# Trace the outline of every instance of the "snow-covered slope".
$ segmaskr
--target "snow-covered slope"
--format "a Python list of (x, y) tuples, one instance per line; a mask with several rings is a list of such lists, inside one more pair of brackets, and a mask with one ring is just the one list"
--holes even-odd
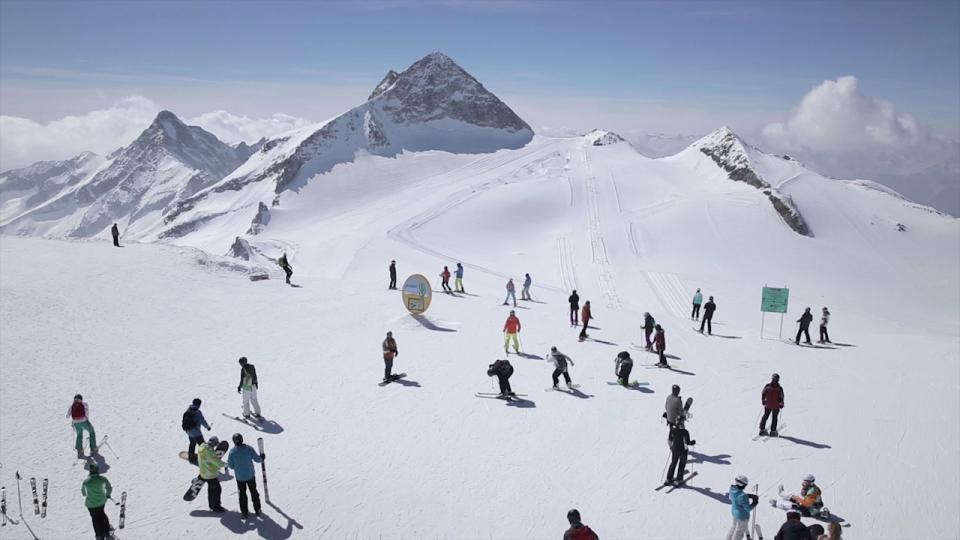
[(58, 197), (68, 190), (86, 182), (110, 163), (109, 159), (91, 152), (85, 152), (69, 160), (53, 162), (39, 162), (24, 168), (0, 173), (0, 226)]

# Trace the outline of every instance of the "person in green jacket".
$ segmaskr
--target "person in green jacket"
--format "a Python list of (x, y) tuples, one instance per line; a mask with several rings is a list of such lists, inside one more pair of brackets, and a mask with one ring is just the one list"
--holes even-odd
[(89, 476), (83, 481), (81, 492), (85, 497), (85, 504), (90, 515), (97, 540), (102, 540), (108, 538), (112, 529), (108, 518), (104, 510), (105, 505), (112, 492), (112, 487), (109, 481), (99, 473), (99, 466), (95, 463), (91, 463), (88, 468)]
[(219, 470), (226, 467), (226, 463), (222, 461), (220, 456), (216, 454), (216, 447), (219, 443), (219, 439), (214, 436), (200, 446), (198, 453), (199, 474), (201, 479), (207, 484), (208, 490), (208, 506), (211, 511), (219, 513), (225, 511), (221, 503), (221, 495), (222, 489), (218, 478)]

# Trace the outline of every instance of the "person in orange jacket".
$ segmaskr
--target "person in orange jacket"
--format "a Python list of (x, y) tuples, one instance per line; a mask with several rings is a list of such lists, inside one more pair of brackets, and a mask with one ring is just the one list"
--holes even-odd
[(588, 337), (587, 330), (589, 321), (592, 319), (590, 301), (586, 301), (583, 307), (582, 306), (581, 318), (583, 325), (582, 330), (579, 335), (579, 340), (584, 341)]
[(520, 352), (518, 334), (521, 329), (521, 324), (519, 318), (515, 315), (515, 311), (511, 310), (503, 329), (505, 337), (504, 344), (505, 352), (508, 353), (509, 344), (512, 338), (515, 351), (518, 355)]

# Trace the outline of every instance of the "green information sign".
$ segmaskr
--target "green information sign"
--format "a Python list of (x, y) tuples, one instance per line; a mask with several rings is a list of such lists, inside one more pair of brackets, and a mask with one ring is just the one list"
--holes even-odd
[(764, 286), (762, 291), (761, 308), (761, 312), (786, 313), (788, 309), (789, 288), (773, 288)]

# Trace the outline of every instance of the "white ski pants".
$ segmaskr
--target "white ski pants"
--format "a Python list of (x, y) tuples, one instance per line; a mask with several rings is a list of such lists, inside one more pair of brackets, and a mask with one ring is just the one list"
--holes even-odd
[(726, 537), (726, 540), (742, 540), (748, 531), (748, 519), (741, 520), (733, 517), (733, 523)]
[(254, 385), (250, 390), (242, 389), (242, 400), (243, 414), (246, 416), (250, 415), (250, 406), (252, 401), (255, 414), (260, 415), (261, 413), (261, 409), (257, 399), (257, 389)]

